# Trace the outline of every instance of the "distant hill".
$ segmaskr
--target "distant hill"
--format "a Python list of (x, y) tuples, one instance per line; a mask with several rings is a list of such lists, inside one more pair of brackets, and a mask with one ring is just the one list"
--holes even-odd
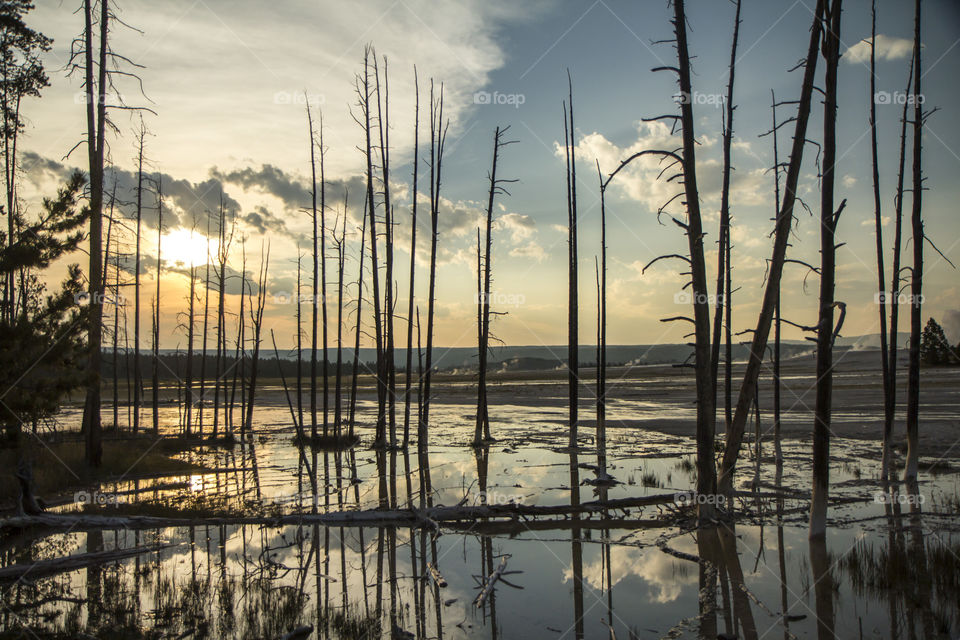
[[(519, 346), (498, 346), (491, 349), (489, 364), (491, 371), (543, 371), (564, 367), (567, 359), (567, 345), (523, 345)], [(684, 344), (659, 344), (655, 345), (607, 345), (607, 361), (610, 366), (635, 366), (682, 363), (692, 354), (692, 347)], [(434, 347), (434, 365), (441, 370), (469, 371), (476, 368), (477, 356), (476, 347)], [(837, 339), (837, 347), (857, 350), (879, 349), (879, 334), (843, 337)], [(800, 340), (783, 340), (781, 346), (784, 358), (788, 358), (811, 353), (814, 347), (813, 342)], [(596, 345), (581, 345), (579, 349), (579, 363), (585, 367), (595, 366), (597, 358)], [(749, 345), (738, 344), (733, 346), (733, 358), (737, 361), (745, 360), (748, 355)], [(373, 363), (376, 357), (374, 348), (360, 348), (360, 359), (361, 363)], [(397, 368), (404, 368), (406, 360), (405, 350), (399, 348), (394, 351)], [(343, 363), (348, 369), (353, 359), (353, 348), (344, 348), (343, 353)], [(292, 361), (296, 354), (292, 351), (281, 351), (281, 357)], [(176, 350), (164, 349), (160, 352), (165, 356), (171, 357), (177, 354)], [(901, 333), (897, 340), (905, 347), (907, 336)], [(336, 360), (336, 349), (330, 348), (330, 360)], [(265, 360), (272, 358), (272, 352), (262, 354)], [(309, 359), (309, 351), (305, 350), (303, 356), (305, 361)], [(149, 352), (144, 351), (143, 357), (149, 358)], [(182, 349), (178, 355), (184, 356)], [(415, 352), (413, 362), (417, 361)]]

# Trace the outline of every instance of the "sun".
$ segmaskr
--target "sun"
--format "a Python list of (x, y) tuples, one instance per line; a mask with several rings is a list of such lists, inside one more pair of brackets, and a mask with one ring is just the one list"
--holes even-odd
[(208, 247), (208, 240), (204, 235), (187, 229), (176, 229), (163, 236), (161, 242), (161, 259), (169, 265), (182, 266), (198, 266), (206, 264), (208, 260), (208, 249), (211, 256), (216, 252), (216, 242), (211, 240)]

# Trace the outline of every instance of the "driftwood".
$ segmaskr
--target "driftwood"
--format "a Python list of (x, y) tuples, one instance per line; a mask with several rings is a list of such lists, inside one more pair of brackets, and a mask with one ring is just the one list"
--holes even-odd
[(496, 569), (490, 575), (485, 581), (483, 587), (474, 602), (476, 608), (481, 608), (492, 593), (496, 583), (505, 572), (509, 555), (504, 555)]
[(447, 582), (434, 564), (431, 562), (427, 565), (430, 573), (431, 579), (436, 583), (438, 587), (443, 588), (449, 584)]
[(375, 509), (359, 511), (341, 511), (322, 514), (298, 513), (275, 516), (162, 517), (135, 515), (117, 516), (82, 514), (44, 514), (16, 516), (0, 519), (0, 532), (36, 526), (58, 529), (89, 530), (94, 529), (148, 529), (186, 526), (221, 525), (267, 525), (276, 526), (306, 524), (316, 524), (328, 526), (359, 526), (433, 528), (439, 525), (484, 519), (504, 519), (513, 520), (522, 517), (560, 516), (606, 512), (612, 509), (626, 509), (683, 502), (690, 494), (686, 492), (680, 492), (614, 500), (585, 502), (578, 505), (564, 505), (546, 506), (520, 504), (463, 506), (438, 506), (426, 509)]
[(148, 547), (141, 546), (133, 548), (113, 550), (78, 554), (64, 557), (15, 564), (10, 566), (0, 567), (0, 583), (19, 580), (24, 577), (39, 578), (80, 569), (157, 551), (158, 547), (154, 546)]

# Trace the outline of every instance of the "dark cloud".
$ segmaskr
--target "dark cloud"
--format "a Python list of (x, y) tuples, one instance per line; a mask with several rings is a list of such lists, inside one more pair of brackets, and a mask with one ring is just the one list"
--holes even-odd
[[(157, 229), (159, 217), (157, 192), (158, 186), (162, 190), (164, 206), (163, 213), (163, 228), (167, 230), (183, 227), (205, 231), (208, 227), (215, 232), (219, 223), (219, 212), (222, 205), (228, 220), (234, 219), (240, 213), (240, 204), (225, 191), (223, 182), (215, 177), (197, 183), (156, 172), (144, 172), (141, 206), (142, 223), (148, 228)], [(108, 212), (114, 195), (113, 210), (128, 219), (136, 219), (137, 172), (108, 166), (104, 178), (105, 200)], [(40, 186), (49, 178), (62, 183), (77, 169), (28, 151), (21, 156), (22, 174), (35, 185)]]

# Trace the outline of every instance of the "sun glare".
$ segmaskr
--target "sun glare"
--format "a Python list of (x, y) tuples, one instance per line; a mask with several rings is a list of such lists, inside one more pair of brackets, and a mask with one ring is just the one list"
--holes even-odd
[[(202, 265), (208, 261), (208, 245), (207, 238), (202, 234), (183, 229), (177, 229), (163, 236), (161, 247), (161, 257), (166, 264), (179, 266)], [(216, 250), (215, 242), (211, 241), (209, 245), (209, 251), (213, 254)]]

